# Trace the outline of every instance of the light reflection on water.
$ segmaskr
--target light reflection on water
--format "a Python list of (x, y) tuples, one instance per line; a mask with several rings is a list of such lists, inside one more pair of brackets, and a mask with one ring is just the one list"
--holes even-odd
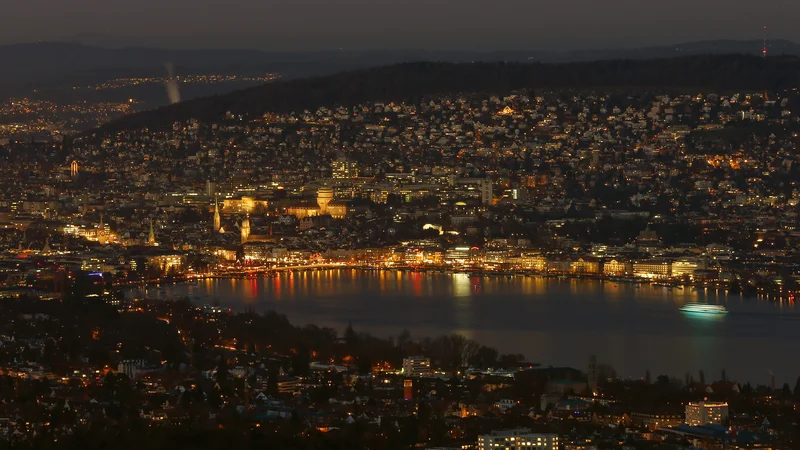
[[(528, 359), (548, 365), (569, 365), (585, 370), (588, 356), (595, 353), (600, 361), (611, 363), (622, 374), (641, 378), (646, 370), (678, 376), (703, 369), (711, 378), (725, 368), (730, 376), (757, 383), (766, 383), (763, 375), (769, 367), (781, 383), (793, 381), (800, 372), (800, 361), (793, 357), (800, 349), (800, 315), (793, 303), (747, 298), (706, 289), (672, 288), (597, 280), (551, 279), (523, 276), (471, 278), (465, 274), (419, 273), (388, 271), (325, 270), (282, 274), (275, 278), (227, 280), (204, 280), (197, 283), (164, 287), (167, 297), (189, 295), (197, 303), (210, 303), (216, 298), (222, 306), (242, 310), (248, 305), (259, 311), (274, 309), (285, 314), (296, 324), (314, 323), (343, 330), (350, 322), (356, 328), (382, 336), (396, 335), (406, 327), (415, 338), (456, 332), (506, 352), (524, 353)], [(728, 315), (690, 315), (679, 310), (682, 305), (692, 302), (722, 304), (730, 311)], [(150, 297), (162, 297), (151, 292)]]

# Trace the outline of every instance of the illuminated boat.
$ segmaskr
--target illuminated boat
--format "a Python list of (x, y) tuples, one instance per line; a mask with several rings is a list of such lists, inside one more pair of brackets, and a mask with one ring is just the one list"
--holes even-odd
[(721, 314), (726, 314), (728, 313), (727, 309), (723, 306), (719, 305), (705, 304), (699, 303), (689, 303), (681, 307), (681, 311), (693, 313), (712, 314), (718, 315)]

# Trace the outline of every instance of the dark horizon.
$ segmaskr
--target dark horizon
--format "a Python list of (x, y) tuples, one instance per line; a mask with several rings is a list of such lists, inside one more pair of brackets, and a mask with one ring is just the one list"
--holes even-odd
[(740, 1), (711, 0), (698, 4), (690, 0), (677, 0), (668, 4), (615, 0), (601, 4), (586, 0), (573, 0), (548, 4), (509, 0), (491, 5), (475, 0), (466, 0), (456, 6), (414, 0), (400, 4), (384, 4), (359, 0), (331, 3), (309, 0), (298, 2), (257, 2), (253, 0), (235, 0), (222, 7), (209, 0), (172, 0), (167, 7), (156, 0), (144, 0), (133, 5), (109, 4), (93, 0), (78, 0), (68, 4), (46, 0), (35, 0), (7, 6), (0, 21), (0, 44), (45, 41), (71, 41), (78, 37), (94, 36), (108, 45), (183, 49), (247, 48), (275, 51), (312, 51), (324, 49), (362, 50), (371, 49), (437, 49), (483, 51), (512, 50), (572, 50), (645, 47), (717, 39), (747, 40), (762, 39), (767, 25), (767, 38), (800, 41), (800, 31), (794, 26), (793, 18), (800, 14), (800, 4), (781, 0), (763, 4)]
[[(167, 51), (248, 51), (270, 53), (303, 54), (343, 52), (341, 53), (399, 53), (410, 52), (433, 53), (483, 53), (487, 54), (500, 53), (570, 53), (620, 51), (632, 51), (701, 44), (726, 43), (734, 45), (739, 44), (761, 44), (762, 39), (731, 39), (725, 38), (690, 41), (670, 42), (658, 44), (626, 46), (589, 46), (557, 49), (544, 47), (530, 48), (506, 48), (500, 47), (492, 49), (446, 48), (394, 47), (370, 47), (351, 49), (324, 47), (314, 49), (284, 50), (242, 46), (218, 47), (189, 47), (162, 45), (153, 45), (137, 44), (134, 39), (120, 38), (115, 42), (113, 38), (96, 35), (85, 35), (61, 39), (0, 43), (0, 47), (9, 46), (42, 45), (48, 44), (57, 45), (71, 45), (100, 48), (111, 50), (144, 50)], [(777, 43), (785, 43), (795, 45), (800, 44), (800, 39), (794, 40), (781, 37), (767, 39), (767, 46)]]

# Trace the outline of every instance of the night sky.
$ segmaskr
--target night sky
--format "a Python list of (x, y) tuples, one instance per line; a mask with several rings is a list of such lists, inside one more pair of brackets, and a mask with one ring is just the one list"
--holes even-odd
[(182, 48), (257, 48), (269, 50), (313, 50), (342, 48), (347, 50), (402, 48), (498, 50), (506, 49), (567, 49), (633, 47), (708, 39), (761, 39), (763, 25), (768, 25), (768, 37), (800, 41), (800, 27), (795, 26), (800, 13), (799, 0), (472, 0), (68, 0), (1, 0), (0, 43), (65, 40), (84, 35), (109, 36), (107, 43)]

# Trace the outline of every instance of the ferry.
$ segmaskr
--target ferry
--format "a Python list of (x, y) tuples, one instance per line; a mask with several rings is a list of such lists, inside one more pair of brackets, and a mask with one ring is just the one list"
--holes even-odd
[(689, 303), (680, 308), (680, 310), (686, 312), (708, 314), (716, 314), (714, 315), (726, 314), (728, 313), (727, 309), (723, 306), (719, 305), (705, 304), (699, 303)]

